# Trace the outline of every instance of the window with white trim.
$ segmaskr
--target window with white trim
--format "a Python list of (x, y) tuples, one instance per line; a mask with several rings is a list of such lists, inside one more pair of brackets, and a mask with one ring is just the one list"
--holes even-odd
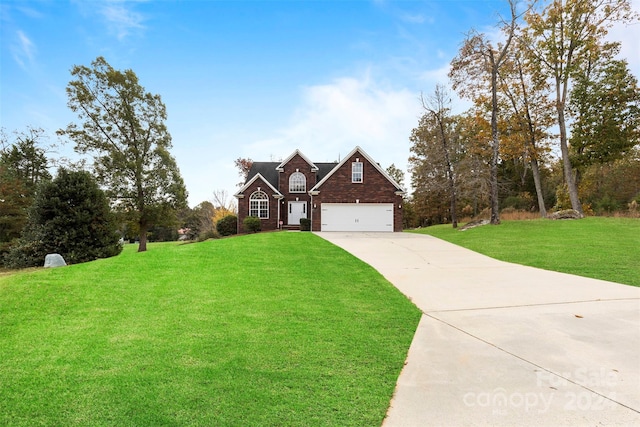
[(249, 201), (249, 216), (253, 216), (262, 219), (269, 219), (269, 200), (267, 194), (260, 190), (258, 190), (251, 194)]
[(296, 171), (290, 176), (289, 181), (289, 192), (294, 193), (304, 193), (306, 190), (306, 178), (304, 174), (298, 171)]
[(352, 183), (362, 183), (363, 181), (363, 163), (358, 160), (360, 159), (356, 159), (356, 161), (352, 163)]

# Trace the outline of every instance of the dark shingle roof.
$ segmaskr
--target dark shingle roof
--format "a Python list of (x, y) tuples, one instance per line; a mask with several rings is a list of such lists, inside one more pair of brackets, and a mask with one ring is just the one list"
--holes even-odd
[[(252, 166), (250, 169), (245, 183), (252, 179), (256, 174), (260, 173), (274, 188), (278, 189), (278, 184), (279, 172), (275, 169), (281, 164), (278, 162), (253, 162)], [(318, 182), (324, 178), (333, 168), (337, 166), (337, 163), (333, 162), (331, 163), (314, 163), (314, 165), (318, 167), (318, 175), (317, 180)]]
[(333, 162), (331, 163), (314, 163), (318, 168), (318, 178), (317, 180), (318, 182), (324, 178), (332, 169), (336, 167), (338, 163), (337, 162)]
[(278, 183), (279, 173), (276, 169), (280, 163), (278, 162), (253, 162), (253, 163), (250, 169), (245, 183), (252, 179), (256, 174), (260, 173), (274, 188), (278, 189)]

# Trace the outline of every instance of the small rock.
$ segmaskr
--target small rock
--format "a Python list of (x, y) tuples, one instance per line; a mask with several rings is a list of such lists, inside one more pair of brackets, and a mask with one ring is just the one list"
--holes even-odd
[(59, 254), (47, 254), (45, 258), (44, 267), (47, 268), (51, 268), (55, 267), (66, 266), (67, 265), (63, 257)]

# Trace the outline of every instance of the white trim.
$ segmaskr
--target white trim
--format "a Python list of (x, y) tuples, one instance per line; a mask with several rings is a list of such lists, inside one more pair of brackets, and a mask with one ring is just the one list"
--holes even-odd
[(258, 172), (254, 177), (242, 186), (238, 192), (234, 194), (234, 198), (235, 197), (239, 199), (244, 197), (243, 192), (248, 188), (258, 179), (262, 179), (262, 180), (274, 193), (273, 197), (279, 198), (277, 196), (285, 197), (274, 187)]
[[(362, 184), (364, 181), (364, 163), (359, 160), (361, 159), (357, 158), (356, 157), (356, 161), (351, 163), (351, 182), (353, 183)], [(359, 170), (359, 171), (354, 170), (356, 166), (356, 165), (360, 165)], [(355, 174), (359, 174), (359, 180), (355, 180), (354, 177), (357, 175)]]
[[(288, 201), (287, 206), (287, 224), (290, 225), (299, 225), (300, 223), (299, 219), (303, 218), (307, 219), (309, 214), (308, 211), (308, 205), (306, 201)], [(292, 218), (292, 209), (293, 205), (302, 206), (302, 210), (301, 214), (305, 215), (298, 218), (298, 223), (292, 223), (291, 216)]]
[(309, 191), (309, 193), (314, 192), (320, 192), (319, 188), (341, 167), (348, 161), (350, 161), (351, 157), (357, 152), (358, 152), (379, 172), (391, 183), (395, 186), (398, 191), (402, 191), (402, 195), (406, 193), (399, 184), (394, 180), (382, 169), (380, 165), (376, 162), (363, 150), (357, 145), (348, 155), (344, 157), (342, 161), (337, 164), (330, 172)]
[[(249, 197), (248, 216), (252, 216), (257, 217), (262, 220), (263, 219), (269, 219), (269, 196), (265, 192), (260, 189), (255, 190)], [(258, 202), (257, 208), (253, 209), (255, 211), (257, 211), (258, 215), (252, 215), (252, 206), (251, 205), (253, 201)], [(264, 195), (264, 198), (253, 198), (254, 195), (259, 194)], [(261, 211), (266, 211), (266, 216), (264, 217), (260, 216)], [(261, 206), (264, 203), (266, 203), (266, 208)]]
[(297, 154), (311, 166), (311, 171), (316, 172), (319, 170), (318, 167), (303, 154), (297, 149), (294, 152), (278, 165), (276, 168), (279, 172), (283, 172), (284, 170), (284, 165), (290, 161)]
[[(304, 173), (297, 171), (296, 171), (289, 176), (289, 184), (288, 182), (289, 188), (288, 187), (289, 193), (306, 193), (307, 185), (307, 179)], [(301, 189), (292, 190), (292, 178), (297, 177), (298, 177), (301, 176), (302, 178), (302, 187), (304, 187), (300, 190)], [(300, 185), (298, 185), (298, 188), (300, 188)], [(300, 181), (297, 182), (300, 183)]]

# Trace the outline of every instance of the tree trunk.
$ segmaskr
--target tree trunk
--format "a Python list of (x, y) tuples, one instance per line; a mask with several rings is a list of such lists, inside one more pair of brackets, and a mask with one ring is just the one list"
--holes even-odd
[(140, 223), (139, 226), (140, 230), (139, 231), (139, 245), (138, 252), (145, 252), (147, 249), (147, 225), (145, 224)]
[(453, 228), (457, 228), (458, 223), (457, 218), (457, 197), (455, 185), (455, 180), (452, 166), (449, 155), (449, 145), (446, 137), (443, 120), (439, 115), (435, 114), (436, 119), (438, 123), (441, 135), (444, 154), (447, 171), (447, 175), (450, 193), (450, 210), (452, 225)]
[(453, 228), (457, 228), (458, 223), (457, 216), (457, 198), (455, 186), (455, 181), (453, 176), (453, 172), (446, 153), (445, 155), (447, 159), (448, 177), (449, 184), (451, 196), (450, 199), (450, 205), (452, 225)]
[(547, 214), (545, 205), (544, 201), (544, 197), (542, 188), (539, 167), (536, 157), (531, 157), (531, 166), (538, 203), (540, 215), (542, 218), (546, 218)]
[(560, 145), (562, 156), (565, 182), (567, 186), (572, 207), (576, 211), (582, 216), (584, 216), (584, 214), (579, 197), (577, 188), (569, 155), (566, 130), (566, 126), (564, 112), (564, 104), (560, 101), (557, 102), (558, 117), (558, 121), (560, 133)]
[(492, 95), (492, 110), (491, 121), (492, 143), (492, 156), (490, 168), (490, 194), (491, 214), (490, 223), (494, 225), (500, 225), (498, 193), (498, 171), (499, 147), (499, 140), (497, 120), (498, 111), (497, 88), (497, 76), (498, 72), (497, 67), (493, 59), (493, 55), (491, 55), (492, 69), (491, 75)]

